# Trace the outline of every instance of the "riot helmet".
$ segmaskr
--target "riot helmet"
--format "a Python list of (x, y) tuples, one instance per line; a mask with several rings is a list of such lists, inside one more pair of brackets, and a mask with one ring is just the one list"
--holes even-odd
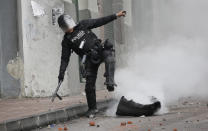
[(73, 19), (70, 15), (64, 14), (60, 16), (59, 16), (58, 20), (58, 24), (61, 29), (65, 32), (70, 29), (71, 29), (76, 26), (76, 25)]

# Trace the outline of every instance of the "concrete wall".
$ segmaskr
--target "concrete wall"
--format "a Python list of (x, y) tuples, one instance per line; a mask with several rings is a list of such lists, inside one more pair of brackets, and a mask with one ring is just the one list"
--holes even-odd
[(1, 31), (0, 34), (0, 50), (1, 48), (0, 53), (0, 99), (2, 94), (1, 95), (2, 90), (1, 92), (2, 88), (2, 83), (1, 85), (2, 81), (2, 76), (3, 78), (2, 73), (2, 48), (1, 35)]
[(2, 54), (3, 56), (2, 51), (2, 42), (1, 38), (2, 40), (1, 35), (1, 31), (0, 34), (0, 99), (2, 95), (2, 76), (3, 78), (2, 72), (3, 74), (2, 69)]
[(16, 60), (15, 59), (17, 55), (18, 49), (18, 43), (17, 24), (17, 1), (15, 0), (1, 0), (0, 3), (0, 96), (5, 98), (18, 97), (20, 92), (20, 85), (19, 80), (12, 77), (9, 73), (14, 73), (14, 70), (10, 70), (8, 74), (7, 68), (8, 64), (8, 63), (12, 64), (16, 61), (12, 61), (12, 59)]
[[(21, 21), (20, 25), (22, 28), (22, 38), (24, 65), (24, 77), (22, 87), (22, 96), (31, 97), (39, 97), (50, 96), (56, 88), (58, 81), (58, 76), (60, 63), (61, 51), (61, 41), (63, 37), (63, 33), (58, 27), (56, 22), (54, 26), (52, 23), (52, 8), (59, 8), (64, 10), (65, 7), (69, 11), (72, 16), (75, 16), (75, 8), (69, 0), (69, 4), (64, 3), (68, 1), (56, 0), (33, 0), (37, 3), (44, 9), (45, 13), (43, 16), (34, 16), (31, 4), (31, 1), (27, 0), (22, 0), (18, 2), (20, 2), (21, 8)], [(78, 70), (77, 63), (78, 65), (78, 60), (76, 56), (72, 55), (69, 66), (71, 67), (67, 70), (65, 74), (65, 79), (63, 83), (59, 93), (62, 95), (74, 95), (80, 92), (81, 85), (79, 81)], [(71, 6), (68, 9), (67, 6)]]

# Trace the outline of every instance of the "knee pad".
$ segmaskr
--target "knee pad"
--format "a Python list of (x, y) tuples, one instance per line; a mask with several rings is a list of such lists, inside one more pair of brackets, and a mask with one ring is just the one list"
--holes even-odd
[(110, 49), (111, 50), (104, 50), (103, 53), (103, 58), (105, 62), (115, 62), (115, 51)]
[(104, 49), (108, 50), (109, 49), (113, 49), (113, 44), (110, 42), (109, 42), (108, 38), (104, 43)]
[(115, 63), (115, 57), (109, 55), (109, 56), (106, 57), (104, 61), (107, 63)]
[(115, 57), (115, 49), (114, 51), (113, 44), (112, 43), (108, 41), (108, 39), (104, 42), (104, 46), (103, 55), (104, 59), (111, 56), (111, 57)]

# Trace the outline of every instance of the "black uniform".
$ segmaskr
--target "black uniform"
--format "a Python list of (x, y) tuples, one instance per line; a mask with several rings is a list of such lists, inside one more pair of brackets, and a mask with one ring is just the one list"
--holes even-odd
[(113, 46), (107, 39), (102, 46), (101, 41), (101, 40), (97, 38), (97, 37), (91, 30), (91, 29), (99, 27), (108, 23), (116, 19), (117, 18), (116, 14), (96, 19), (92, 19), (84, 20), (78, 23), (74, 28), (73, 32), (71, 33), (65, 33), (64, 38), (62, 42), (62, 50), (61, 63), (59, 75), (59, 79), (63, 79), (65, 71), (68, 65), (70, 56), (72, 52), (74, 52), (80, 56), (82, 58), (86, 56), (85, 68), (86, 72), (86, 85), (85, 90), (89, 109), (96, 109), (96, 102), (95, 85), (97, 76), (97, 72), (100, 64), (105, 61), (105, 67), (106, 71), (105, 73), (106, 81), (105, 83), (109, 89), (110, 90), (114, 90), (109, 87), (113, 87), (115, 85), (114, 81), (115, 61)]

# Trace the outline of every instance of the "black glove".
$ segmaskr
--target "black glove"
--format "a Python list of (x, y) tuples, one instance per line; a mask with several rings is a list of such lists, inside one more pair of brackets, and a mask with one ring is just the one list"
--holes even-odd
[(113, 92), (114, 90), (114, 86), (107, 86), (107, 90), (110, 92)]
[(64, 80), (64, 72), (60, 72), (58, 77), (58, 81), (59, 83)]

